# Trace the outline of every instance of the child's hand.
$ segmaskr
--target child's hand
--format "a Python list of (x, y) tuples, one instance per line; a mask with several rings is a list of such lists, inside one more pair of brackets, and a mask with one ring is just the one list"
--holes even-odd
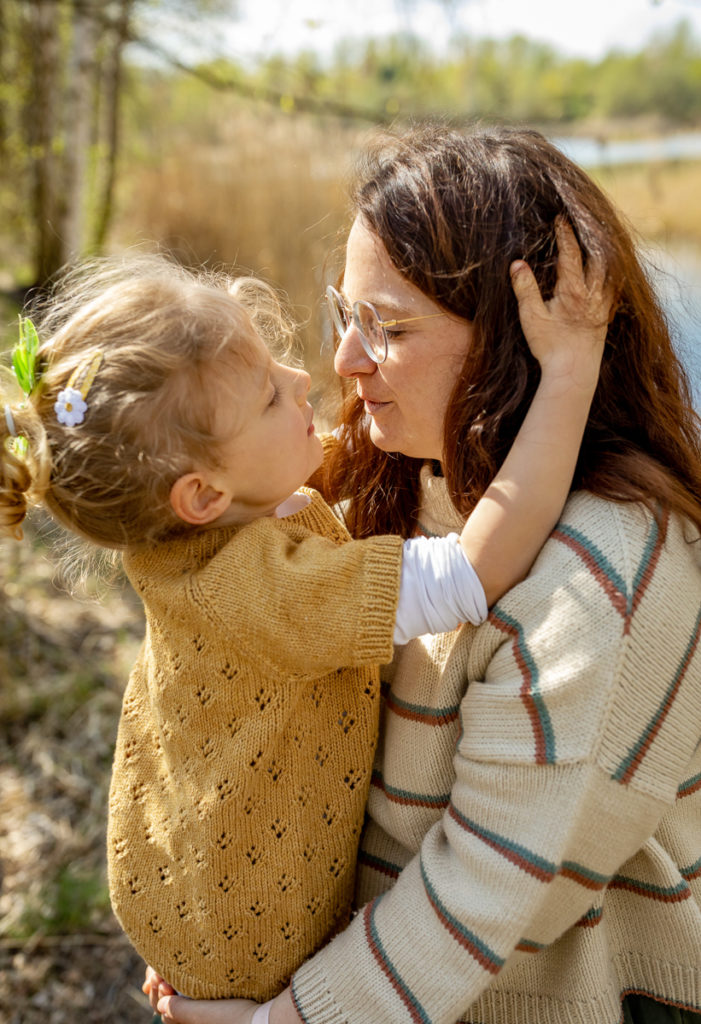
[(160, 1001), (157, 1007), (165, 1024), (251, 1024), (254, 1012), (259, 1004), (246, 999), (192, 1000), (182, 996), (169, 996)]
[(147, 966), (142, 990), (149, 998), (149, 1002), (152, 1009), (156, 1012), (159, 999), (169, 995), (175, 995), (175, 990), (149, 966)]
[(177, 994), (175, 989), (171, 986), (149, 966), (147, 966), (142, 990), (149, 998), (150, 1005), (155, 1013), (160, 1013), (164, 1023), (177, 1022), (192, 1024), (249, 1024), (258, 1004), (248, 999), (233, 999), (212, 1001), (202, 1000), (191, 1000)]
[(613, 288), (606, 281), (606, 268), (601, 257), (589, 256), (585, 273), (582, 264), (582, 255), (572, 228), (563, 218), (558, 218), (556, 225), (558, 252), (558, 275), (553, 297), (547, 302), (543, 302), (535, 277), (526, 263), (519, 260), (510, 265), (512, 285), (518, 301), (521, 326), (532, 353), (539, 362), (542, 372), (587, 390), (595, 388), (611, 315)]

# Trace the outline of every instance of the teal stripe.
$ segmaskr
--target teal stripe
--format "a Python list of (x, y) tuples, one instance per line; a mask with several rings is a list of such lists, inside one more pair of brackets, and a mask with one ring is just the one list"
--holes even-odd
[(294, 975), (290, 983), (290, 991), (294, 1007), (303, 1024), (309, 1024), (307, 1016), (303, 1012), (296, 989), (296, 981)]
[(511, 854), (513, 859), (524, 863), (536, 869), (542, 876), (547, 876), (547, 880), (551, 880), (558, 872), (558, 866), (525, 847), (496, 832), (486, 829), (464, 815), (451, 802), (450, 809), (451, 815), (464, 827), (481, 839), (491, 845)]
[[(543, 752), (545, 763), (556, 763), (555, 738), (552, 723), (546, 703), (538, 688), (540, 684), (538, 667), (533, 659), (526, 642), (521, 624), (514, 618), (500, 610), (498, 618), (516, 634), (515, 640), (529, 681), (528, 689), (521, 694), (530, 698), (536, 711), (541, 728), (544, 750)], [(493, 608), (492, 617), (496, 613)]]
[(420, 534), (428, 538), (432, 538), (441, 537), (443, 534), (438, 534), (430, 530), (426, 527), (419, 521), (417, 521), (416, 527)]
[[(566, 860), (559, 866), (519, 844), (502, 835), (487, 829), (463, 815), (452, 802), (448, 812), (461, 826), (492, 847), (522, 868), (547, 882), (559, 875), (564, 876), (577, 883), (586, 887), (601, 889), (609, 882), (611, 876), (601, 874), (577, 862)], [(587, 887), (587, 882), (593, 883)]]
[(547, 948), (548, 944), (534, 941), (526, 938), (521, 938), (517, 944), (516, 948), (526, 952), (538, 952)]
[(686, 791), (694, 789), (696, 786), (701, 785), (701, 772), (682, 782), (678, 788), (677, 793), (678, 797), (684, 795)]
[(599, 924), (603, 916), (603, 907), (593, 907), (582, 916), (575, 924), (577, 927), (584, 928), (591, 928)]
[(653, 554), (658, 543), (659, 531), (657, 524), (653, 519), (652, 526), (643, 553), (640, 564), (634, 578), (633, 585), (634, 594), (639, 588), (643, 580), (644, 575), (648, 568)]
[(694, 863), (686, 867), (680, 867), (680, 874), (687, 880), (697, 876), (701, 868), (701, 856)]
[(379, 871), (390, 875), (397, 878), (403, 867), (366, 852), (360, 849), (358, 855), (358, 862)]
[(590, 554), (601, 570), (610, 580), (621, 595), (625, 596), (630, 611), (631, 596), (627, 594), (626, 583), (601, 551), (588, 537), (572, 527), (560, 523), (557, 527), (557, 531), (577, 542)]
[(372, 784), (381, 789), (392, 800), (425, 806), (442, 808), (448, 805), (450, 798), (450, 792), (440, 795), (432, 795), (405, 790), (387, 784), (379, 771), (375, 770), (372, 774)]
[(602, 874), (594, 871), (577, 862), (566, 860), (562, 862), (559, 873), (571, 873), (587, 879), (593, 883), (598, 887), (603, 888), (610, 880), (611, 876)]
[(375, 912), (382, 897), (378, 897), (372, 905), (367, 919), (370, 933), (375, 949), (374, 954), (381, 957), (384, 970), (393, 981), (398, 991), (404, 1000), (414, 1011), (413, 1016), (426, 1024), (431, 1024), (430, 1019), (393, 964), (382, 943), (375, 922)]
[(642, 893), (648, 893), (654, 896), (669, 897), (675, 896), (687, 891), (689, 887), (686, 881), (682, 880), (674, 886), (660, 886), (627, 876), (615, 875), (611, 883), (612, 888), (628, 885)]
[(463, 937), (467, 943), (479, 951), (482, 957), (494, 966), (495, 971), (500, 970), (506, 960), (498, 955), (490, 947), (473, 932), (467, 928), (453, 915), (447, 909), (438, 896), (437, 892), (430, 882), (424, 865), (423, 858), (420, 858), (421, 875), (430, 901), (453, 930)]
[(699, 632), (701, 628), (701, 609), (697, 616), (695, 626), (684, 653), (678, 665), (677, 670), (664, 695), (655, 714), (643, 733), (616, 770), (612, 777), (615, 780), (619, 781), (626, 775), (648, 744), (651, 736), (658, 726), (662, 718), (667, 712), (676, 690), (687, 669), (689, 660), (699, 639)]
[(460, 713), (460, 704), (446, 707), (435, 707), (410, 703), (399, 698), (392, 693), (386, 696), (387, 702), (401, 708), (406, 711), (426, 717), (439, 718), (453, 717)]

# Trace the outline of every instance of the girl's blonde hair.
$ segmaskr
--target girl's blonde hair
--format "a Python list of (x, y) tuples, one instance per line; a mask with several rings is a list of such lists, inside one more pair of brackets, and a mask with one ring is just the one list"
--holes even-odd
[[(161, 540), (186, 528), (170, 508), (170, 489), (177, 478), (200, 464), (216, 466), (221, 445), (227, 439), (216, 435), (216, 409), (224, 386), (231, 401), (231, 374), (220, 374), (223, 364), (242, 371), (256, 359), (255, 336), (290, 351), (294, 330), (274, 290), (256, 279), (185, 270), (162, 255), (96, 260), (68, 272), (34, 318), (39, 335), (39, 383), (26, 399), (6, 376), (0, 380), (0, 406), (9, 406), (9, 417), (0, 414), (0, 532), (21, 537), (20, 526), (32, 504), (43, 504), (64, 527), (97, 545), (115, 550)], [(71, 428), (59, 423), (53, 406), (75, 369), (87, 365), (99, 351), (103, 357), (87, 397), (88, 410), (82, 423)], [(10, 426), (28, 442), (24, 454), (11, 435)]]

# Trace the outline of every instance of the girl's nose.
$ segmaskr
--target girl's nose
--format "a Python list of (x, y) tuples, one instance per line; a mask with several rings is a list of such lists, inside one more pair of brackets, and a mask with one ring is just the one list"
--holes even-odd
[(305, 402), (311, 386), (311, 377), (309, 373), (300, 369), (297, 373), (296, 389), (299, 401), (300, 403)]
[(335, 371), (339, 376), (349, 378), (372, 373), (378, 365), (367, 354), (362, 344), (357, 328), (352, 322), (341, 338), (335, 353), (334, 364)]

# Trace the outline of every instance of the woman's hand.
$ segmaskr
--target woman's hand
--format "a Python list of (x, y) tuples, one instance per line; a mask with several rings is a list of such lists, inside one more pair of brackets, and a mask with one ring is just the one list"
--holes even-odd
[(586, 272), (582, 264), (582, 254), (571, 226), (561, 216), (555, 224), (558, 249), (558, 276), (552, 299), (543, 302), (535, 277), (525, 261), (515, 261), (510, 268), (513, 288), (518, 301), (521, 326), (532, 353), (540, 364), (542, 373), (553, 377), (562, 377), (568, 382), (588, 390), (596, 386), (614, 298), (613, 288), (606, 281), (606, 268), (602, 257), (594, 255), (588, 257)]

